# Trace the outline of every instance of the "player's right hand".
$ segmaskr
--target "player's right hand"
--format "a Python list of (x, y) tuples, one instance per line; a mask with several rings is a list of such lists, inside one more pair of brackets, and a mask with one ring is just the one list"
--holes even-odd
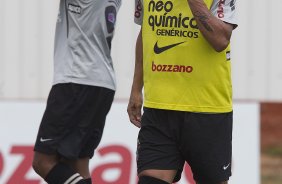
[(131, 123), (135, 125), (136, 127), (140, 128), (141, 126), (141, 116), (142, 116), (141, 112), (143, 101), (143, 96), (142, 92), (133, 92), (132, 90), (130, 97), (127, 109), (127, 112)]

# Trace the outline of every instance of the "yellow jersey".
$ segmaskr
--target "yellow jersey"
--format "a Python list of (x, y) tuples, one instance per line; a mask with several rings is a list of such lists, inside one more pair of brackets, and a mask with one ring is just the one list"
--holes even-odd
[[(143, 0), (143, 19), (142, 23), (143, 51), (144, 102), (145, 107), (161, 109), (196, 112), (203, 112), (220, 113), (232, 111), (232, 91), (231, 76), (230, 47), (221, 52), (216, 52), (205, 39), (199, 30), (188, 4), (187, 0)], [(212, 4), (213, 0), (204, 0), (209, 9)]]

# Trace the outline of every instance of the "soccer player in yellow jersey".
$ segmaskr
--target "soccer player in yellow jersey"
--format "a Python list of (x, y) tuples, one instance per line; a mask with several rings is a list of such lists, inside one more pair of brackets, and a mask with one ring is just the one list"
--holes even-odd
[[(135, 0), (136, 4), (135, 15), (135, 22), (141, 26), (141, 30), (137, 39), (135, 69), (130, 98), (127, 111), (131, 122), (141, 128), (138, 135), (137, 158), (137, 165), (139, 180), (139, 184), (166, 184), (178, 181), (186, 161), (191, 167), (195, 181), (199, 184), (227, 184), (231, 173), (232, 137), (232, 93), (230, 51), (229, 45), (232, 32), (237, 25), (235, 18), (235, 0)], [(144, 106), (142, 115), (140, 109)], [(143, 86), (144, 88), (144, 103), (143, 100)]]

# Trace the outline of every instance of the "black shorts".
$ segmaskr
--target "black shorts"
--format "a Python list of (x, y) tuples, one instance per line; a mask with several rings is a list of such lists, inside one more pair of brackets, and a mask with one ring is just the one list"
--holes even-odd
[(141, 128), (138, 135), (137, 152), (137, 161), (138, 173), (144, 170), (150, 169), (167, 170), (178, 170), (177, 174), (174, 180), (175, 183), (180, 179), (185, 161), (189, 164), (192, 170), (194, 179), (199, 182), (207, 183), (214, 182), (227, 181), (231, 175), (232, 138), (232, 125), (233, 113), (207, 114), (176, 111), (144, 108), (144, 111), (141, 122)]
[(59, 155), (69, 159), (83, 158), (88, 157), (92, 158), (94, 154), (94, 151), (100, 142), (103, 132), (106, 116), (110, 109), (114, 96), (114, 91), (106, 88), (70, 83), (66, 83), (64, 84), (58, 84), (53, 86), (50, 92), (47, 102), (47, 106), (45, 111), (39, 128), (34, 150), (40, 152), (47, 154), (59, 154)]

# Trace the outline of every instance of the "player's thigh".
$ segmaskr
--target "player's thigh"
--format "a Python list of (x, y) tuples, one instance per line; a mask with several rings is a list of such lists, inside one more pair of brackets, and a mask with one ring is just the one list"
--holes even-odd
[(215, 182), (215, 184), (227, 181), (231, 175), (231, 171), (232, 143), (232, 112), (229, 113), (213, 114), (187, 113), (187, 114), (183, 128), (183, 138), (181, 147), (186, 160), (190, 165), (194, 175), (194, 179), (200, 183), (210, 183)]
[[(92, 157), (94, 150), (100, 142), (103, 131), (106, 116), (111, 106), (115, 92), (112, 90), (100, 87), (85, 85), (69, 83), (65, 84), (59, 84), (52, 87), (50, 94), (48, 98), (47, 105), (39, 130), (34, 150), (47, 154), (58, 153), (63, 157), (70, 159), (74, 159), (88, 157)], [(89, 147), (89, 141), (91, 145)]]
[(70, 84), (57, 84), (52, 87), (49, 94), (47, 101), (47, 105), (40, 124), (35, 144), (34, 150), (41, 153), (48, 154), (57, 154), (58, 146), (60, 145), (60, 141), (67, 135), (69, 131), (69, 127), (72, 127), (71, 120), (72, 119), (71, 115), (74, 114), (75, 110), (73, 103), (75, 96), (73, 92)]
[(141, 122), (141, 128), (138, 135), (137, 150), (137, 165), (138, 175), (147, 175), (168, 181), (172, 180), (175, 182), (179, 180), (183, 168), (184, 160), (180, 154), (176, 140), (170, 128), (170, 124), (167, 118), (171, 119), (171, 116), (167, 116), (169, 113), (169, 111), (159, 110), (154, 109), (144, 108), (144, 111)]
[(105, 124), (106, 117), (111, 107), (113, 101), (114, 95), (114, 91), (110, 89), (95, 86), (79, 85), (74, 85), (73, 88), (76, 95), (76, 101), (74, 102), (76, 107), (76, 112), (71, 116), (73, 117), (71, 121), (73, 125), (68, 133), (61, 142), (58, 150), (61, 154), (70, 159), (75, 158), (92, 158), (95, 150), (99, 144), (102, 136)]

